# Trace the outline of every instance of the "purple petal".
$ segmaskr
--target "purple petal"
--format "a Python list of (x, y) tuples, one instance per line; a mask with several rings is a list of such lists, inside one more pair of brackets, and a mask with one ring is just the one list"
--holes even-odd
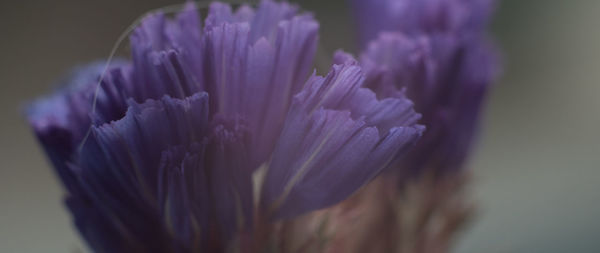
[[(405, 88), (414, 94), (418, 94), (417, 90), (422, 90), (426, 91), (431, 88), (432, 76), (435, 68), (434, 63), (432, 63), (429, 40), (425, 37), (409, 37), (399, 33), (389, 33), (385, 32), (380, 34), (378, 38), (370, 42), (366, 50), (361, 54), (360, 61), (366, 76), (365, 86), (376, 92), (379, 98), (402, 96)], [(411, 97), (411, 99), (420, 100), (420, 97)]]
[[(123, 230), (122, 234), (131, 240), (130, 244), (141, 244), (145, 247), (162, 247), (166, 249), (175, 246), (164, 243), (171, 237), (165, 234), (169, 225), (174, 226), (182, 222), (172, 223), (164, 222), (159, 211), (164, 207), (164, 203), (159, 203), (160, 195), (159, 186), (165, 170), (173, 171), (172, 166), (165, 167), (165, 151), (173, 153), (173, 147), (181, 146), (185, 147), (190, 156), (194, 156), (194, 143), (202, 143), (207, 128), (208, 116), (208, 97), (204, 92), (183, 100), (166, 97), (158, 101), (150, 100), (143, 104), (132, 104), (124, 119), (93, 128), (90, 138), (80, 153), (79, 166), (73, 167), (81, 181), (85, 191), (89, 195), (94, 206), (101, 207), (102, 212)], [(183, 166), (199, 165), (185, 159), (180, 153)], [(181, 209), (181, 205), (167, 203), (176, 211)], [(185, 231), (178, 231), (180, 236), (189, 228), (178, 226)], [(201, 168), (178, 167), (184, 169), (201, 170)], [(171, 183), (176, 183), (176, 178), (172, 178)], [(201, 207), (204, 203), (195, 203)], [(154, 243), (147, 244), (148, 239)]]
[[(391, 98), (386, 101), (377, 101), (373, 92), (361, 87), (363, 78), (360, 68), (353, 61), (340, 65), (335, 65), (326, 78), (314, 76), (309, 80), (301, 93), (296, 96), (288, 115), (282, 132), (269, 165), (263, 189), (262, 207), (275, 217), (291, 217), (302, 213), (332, 205), (346, 198), (398, 158), (416, 141), (424, 128), (414, 123), (419, 117), (412, 109), (412, 103), (403, 98)], [(400, 112), (389, 117), (377, 114), (379, 110)]]
[(223, 3), (217, 2), (213, 2), (210, 6), (208, 15), (205, 22), (205, 30), (211, 30), (212, 28), (220, 26), (226, 23), (230, 24), (235, 23), (240, 23), (249, 22), (253, 19), (255, 15), (255, 10), (246, 5), (243, 5), (234, 12), (232, 9), (231, 5)]
[(497, 73), (497, 61), (494, 52), (488, 45), (477, 40), (464, 43), (457, 43), (439, 42), (450, 38), (435, 38), (434, 41), (436, 55), (434, 60), (437, 65), (434, 82), (430, 84), (430, 90), (420, 90), (416, 89), (412, 96), (420, 99), (416, 100), (417, 108), (421, 108), (424, 116), (423, 123), (429, 126), (428, 131), (406, 161), (408, 168), (412, 171), (419, 171), (423, 168), (427, 167), (436, 169), (441, 173), (451, 172), (461, 168), (466, 160), (477, 133), (481, 111), (488, 91)]
[[(256, 27), (254, 21), (250, 24), (246, 23), (223, 24), (206, 30), (206, 45), (210, 54), (208, 58), (209, 73), (208, 90), (210, 94), (214, 94), (211, 105), (215, 112), (228, 117), (242, 116), (247, 123), (252, 139), (251, 159), (256, 166), (267, 160), (282, 126), (293, 95), (299, 91), (309, 71), (316, 48), (318, 24), (308, 17), (302, 16), (285, 20), (273, 19), (277, 28), (273, 30), (275, 38), (272, 42), (266, 37), (261, 37), (255, 43), (249, 37)], [(266, 2), (259, 9), (254, 18), (259, 18), (272, 12), (272, 3)], [(287, 9), (286, 4), (275, 4), (279, 8)], [(263, 27), (265, 21), (255, 21)]]
[(235, 232), (244, 231), (249, 231), (253, 220), (253, 201), (251, 175), (254, 168), (251, 167), (249, 161), (249, 137), (247, 129), (239, 119), (233, 120), (218, 118), (213, 124), (209, 145), (210, 149), (207, 156), (211, 174), (210, 180), (212, 193), (214, 194), (214, 209), (222, 238), (226, 240), (231, 240)]
[(203, 58), (201, 36), (201, 25), (195, 6), (191, 3), (173, 20), (168, 20), (162, 13), (152, 14), (143, 20), (138, 28), (136, 28), (130, 37), (134, 70), (133, 75), (134, 89), (130, 95), (140, 103), (149, 98), (157, 99), (167, 94), (173, 97), (181, 98), (189, 96), (203, 89)]
[[(270, 41), (274, 41), (277, 37), (277, 32), (281, 21), (294, 19), (293, 18), (297, 15), (298, 7), (287, 3), (280, 3), (269, 0), (262, 0), (256, 11), (256, 13), (251, 23), (252, 30), (250, 36), (250, 41), (255, 42), (261, 38), (266, 38)], [(303, 17), (307, 19), (311, 17)]]
[(166, 224), (167, 229), (172, 232), (179, 245), (190, 252), (196, 252), (201, 250), (208, 240), (208, 234), (206, 230), (209, 226), (210, 210), (212, 206), (209, 191), (209, 184), (204, 166), (205, 159), (204, 155), (206, 146), (205, 144), (194, 143), (188, 148), (181, 146), (172, 147), (163, 152), (159, 172), (158, 194), (159, 192), (158, 204), (161, 215)]
[[(89, 115), (92, 109), (92, 102), (98, 80), (106, 67), (106, 62), (97, 62), (86, 66), (75, 69), (71, 75), (62, 83), (62, 87), (52, 95), (36, 100), (28, 106), (26, 113), (29, 122), (51, 161), (55, 167), (58, 175), (69, 191), (77, 187), (74, 177), (66, 166), (67, 162), (71, 160), (73, 153), (90, 128), (91, 122)], [(112, 63), (111, 68), (123, 65), (123, 61), (117, 60)], [(103, 92), (99, 92), (99, 105), (103, 102)]]

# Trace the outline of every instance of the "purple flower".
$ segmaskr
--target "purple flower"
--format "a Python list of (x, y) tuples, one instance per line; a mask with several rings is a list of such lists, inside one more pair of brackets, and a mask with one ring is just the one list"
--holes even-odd
[(494, 48), (486, 39), (485, 28), (494, 5), (494, 0), (352, 0), (355, 15), (357, 18), (361, 44), (365, 48), (360, 58), (366, 77), (365, 86), (375, 91), (380, 98), (400, 96), (404, 94), (415, 102), (415, 109), (424, 115), (421, 123), (427, 127), (427, 131), (417, 145), (404, 160), (403, 166), (412, 173), (428, 170), (438, 174), (455, 171), (462, 168), (470, 150), (478, 126), (481, 109), (487, 93), (498, 71), (498, 66)]
[(288, 4), (263, 1), (256, 10), (244, 5), (234, 12), (228, 4), (212, 3), (203, 28), (194, 5), (190, 4), (171, 21), (162, 14), (149, 15), (131, 35), (132, 62), (113, 64), (96, 91), (102, 68), (97, 64), (82, 69), (59, 93), (33, 103), (28, 112), (29, 121), (51, 160), (68, 192), (66, 201), (80, 232), (94, 250), (100, 252), (176, 252), (223, 251), (244, 236), (251, 235), (260, 222), (284, 219), (336, 204), (346, 198), (401, 156), (418, 138), (424, 128), (415, 122), (421, 117), (412, 108), (412, 103), (404, 97), (376, 98), (375, 92), (362, 87), (365, 78), (358, 62), (340, 53), (335, 58), (342, 57), (326, 76), (309, 75), (317, 42), (318, 23), (308, 14), (299, 14), (297, 8)]

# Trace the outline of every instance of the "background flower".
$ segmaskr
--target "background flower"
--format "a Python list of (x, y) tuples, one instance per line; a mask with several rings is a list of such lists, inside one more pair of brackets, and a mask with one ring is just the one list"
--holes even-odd
[(352, 0), (361, 42), (364, 49), (361, 55), (361, 61), (367, 76), (366, 85), (377, 92), (380, 97), (390, 96), (390, 94), (406, 92), (406, 96), (415, 101), (415, 106), (423, 115), (422, 123), (428, 127), (426, 134), (402, 166), (411, 173), (420, 173), (431, 170), (436, 174), (443, 174), (461, 169), (469, 153), (478, 128), (481, 109), (491, 85), (498, 71), (497, 57), (494, 49), (486, 38), (486, 29), (495, 1), (485, 0), (431, 0), (421, 1), (399, 0)]
[[(307, 220), (318, 225), (307, 232), (301, 224), (291, 224), (290, 238), (310, 238), (319, 231), (323, 231), (327, 240), (323, 247), (325, 252), (449, 252), (456, 236), (472, 215), (474, 208), (464, 190), (468, 177), (463, 167), (477, 129), (481, 107), (488, 89), (497, 71), (496, 58), (493, 50), (485, 39), (484, 31), (493, 3), (489, 1), (414, 1), (408, 0), (368, 1), (356, 0), (352, 2), (360, 37), (364, 48), (359, 61), (366, 73), (364, 86), (374, 91), (379, 98), (410, 98), (414, 100), (416, 108), (423, 113), (422, 123), (428, 128), (423, 137), (404, 160), (395, 164), (386, 174), (363, 189), (351, 198), (332, 208), (308, 216)], [(334, 61), (342, 61), (350, 56), (346, 54), (338, 54)]]

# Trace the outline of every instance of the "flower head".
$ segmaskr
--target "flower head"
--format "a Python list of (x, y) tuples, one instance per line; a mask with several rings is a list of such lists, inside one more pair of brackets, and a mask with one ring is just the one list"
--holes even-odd
[(485, 28), (494, 5), (492, 0), (352, 0), (359, 24), (359, 33), (364, 50), (361, 55), (360, 60), (367, 76), (365, 85), (375, 91), (379, 97), (397, 96), (404, 94), (415, 102), (415, 107), (423, 116), (422, 123), (427, 127), (427, 131), (417, 146), (405, 160), (403, 167), (412, 172), (420, 172), (428, 170), (443, 174), (462, 168), (470, 150), (479, 123), (480, 113), (486, 95), (498, 71), (498, 66), (495, 51), (485, 36)]
[[(304, 222), (290, 223), (290, 238), (312, 238), (312, 247), (317, 248), (320, 242), (313, 234), (322, 231), (328, 239), (323, 252), (450, 252), (452, 243), (457, 235), (473, 214), (474, 207), (464, 190), (469, 174), (464, 165), (476, 133), (483, 102), (497, 71), (497, 62), (493, 47), (487, 41), (484, 30), (493, 6), (493, 0), (350, 0), (354, 7), (362, 50), (359, 61), (365, 75), (364, 86), (375, 92), (378, 99), (408, 98), (415, 102), (415, 109), (424, 115), (420, 122), (426, 126), (427, 130), (414, 148), (388, 171), (352, 197), (333, 207), (303, 217)], [(339, 63), (352, 57), (340, 52), (333, 60)]]
[(68, 190), (67, 204), (81, 233), (96, 252), (181, 252), (222, 251), (244, 238), (250, 236), (264, 223), (290, 218), (342, 201), (402, 155), (417, 140), (424, 128), (416, 123), (420, 116), (412, 108), (412, 103), (404, 97), (377, 98), (374, 92), (362, 86), (365, 78), (358, 63), (350, 57), (336, 63), (326, 76), (309, 75), (317, 42), (319, 25), (310, 14), (301, 14), (295, 6), (265, 0), (255, 9), (245, 5), (233, 11), (229, 5), (213, 3), (202, 28), (196, 7), (191, 3), (172, 20), (160, 13), (147, 16), (131, 35), (131, 61), (112, 65), (107, 74), (102, 76), (97, 64), (86, 68), (68, 83), (72, 86), (33, 104), (27, 117)]

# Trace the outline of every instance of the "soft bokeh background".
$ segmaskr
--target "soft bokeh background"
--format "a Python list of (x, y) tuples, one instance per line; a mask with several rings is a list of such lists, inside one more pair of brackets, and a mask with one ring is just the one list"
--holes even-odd
[[(474, 193), (481, 207), (479, 216), (458, 244), (456, 252), (545, 252), (600, 252), (600, 101), (597, 97), (600, 93), (600, 0), (503, 0), (500, 5), (492, 30), (504, 53), (505, 74), (491, 96), (479, 145), (471, 166), (476, 170)], [(52, 83), (73, 65), (106, 57), (117, 36), (138, 16), (150, 9), (178, 2), (174, 0), (105, 0), (101, 1), (61, 0), (31, 0), (27, 1), (0, 1), (0, 138), (0, 252), (85, 252), (85, 247), (72, 229), (70, 220), (61, 203), (62, 190), (19, 112), (20, 107), (26, 100), (50, 91)], [(322, 24), (323, 48), (333, 49), (338, 45), (353, 51), (351, 28), (343, 1), (303, 0), (300, 5), (315, 11)]]

